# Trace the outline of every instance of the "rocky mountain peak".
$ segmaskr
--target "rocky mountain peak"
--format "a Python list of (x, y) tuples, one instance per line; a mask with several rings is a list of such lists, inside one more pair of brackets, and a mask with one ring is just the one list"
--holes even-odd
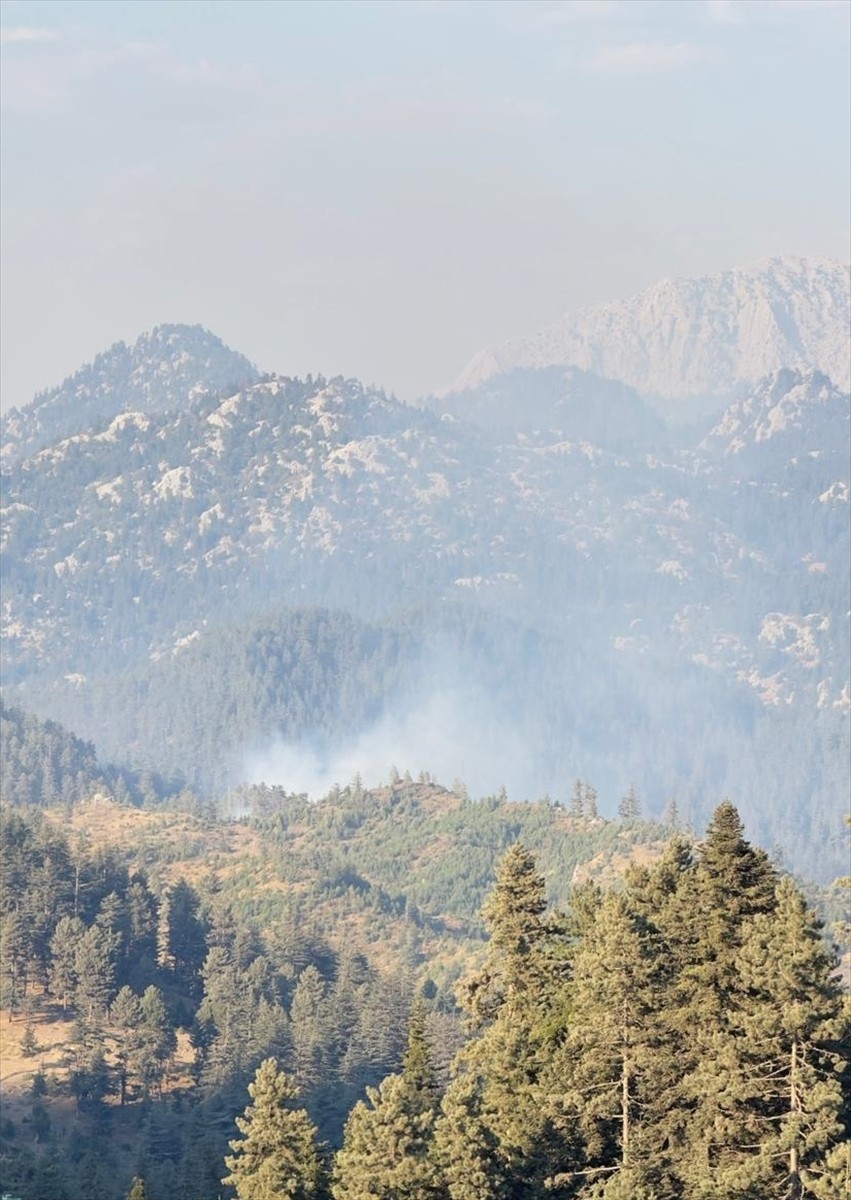
[[(840, 452), (847, 460), (849, 448), (849, 421), (851, 417), (851, 397), (839, 390), (823, 372), (782, 368), (766, 377), (751, 391), (728, 408), (701, 444), (700, 450), (741, 456), (761, 446), (764, 451), (773, 446), (788, 450), (790, 441), (797, 443), (803, 439), (820, 454)], [(806, 451), (805, 445), (796, 448)]]
[(61, 439), (110, 422), (121, 413), (129, 410), (154, 414), (181, 407), (204, 394), (212, 395), (257, 380), (260, 372), (247, 358), (229, 348), (217, 337), (199, 325), (163, 324), (140, 336), (131, 346), (119, 341), (57, 386), (38, 394), (30, 404), (21, 409), (12, 409), (3, 420), (1, 453), (4, 463), (21, 459)]
[(851, 312), (848, 265), (834, 260), (788, 256), (762, 260), (748, 266), (698, 278), (661, 280), (634, 297), (567, 314), (553, 326), (478, 354), (456, 380), (451, 390), (462, 391), (476, 387), (495, 375), (515, 368), (575, 365), (629, 385), (646, 396), (674, 400), (732, 396), (741, 384), (754, 385), (759, 379), (781, 367), (824, 370), (842, 389), (850, 384), (849, 319)]

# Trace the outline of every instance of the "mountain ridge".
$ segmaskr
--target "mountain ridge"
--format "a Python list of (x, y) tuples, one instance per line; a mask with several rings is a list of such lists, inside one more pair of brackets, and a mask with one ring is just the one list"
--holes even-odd
[(624, 382), (645, 396), (667, 401), (732, 396), (738, 386), (755, 384), (759, 378), (781, 367), (822, 369), (839, 387), (847, 389), (851, 380), (848, 331), (851, 314), (848, 265), (836, 260), (789, 256), (764, 259), (748, 266), (701, 277), (661, 280), (634, 296), (569, 313), (537, 333), (515, 338), (476, 355), (447, 391), (464, 392), (513, 367), (575, 366)]
[(11, 409), (3, 416), (0, 461), (7, 463), (23, 458), (63, 437), (69, 437), (93, 425), (108, 423), (129, 409), (154, 414), (191, 401), (198, 396), (236, 388), (242, 383), (255, 381), (261, 376), (254, 365), (200, 325), (162, 324), (139, 336), (130, 346), (119, 340), (59, 384), (37, 394), (27, 406)]
[[(403, 747), (422, 745), (423, 721), (454, 744), (518, 770), (517, 795), (562, 794), (565, 778), (594, 778), (610, 798), (632, 778), (659, 810), (668, 787), (695, 806), (696, 820), (727, 790), (768, 840), (803, 855), (802, 837), (831, 837), (844, 777), (828, 739), (843, 739), (848, 706), (845, 562), (847, 555), (847, 399), (820, 378), (786, 371), (754, 390), (749, 411), (754, 452), (729, 454), (716, 441), (628, 446), (589, 428), (625, 390), (572, 373), (583, 395), (567, 405), (547, 374), (524, 373), (521, 393), (539, 381), (548, 419), (539, 423), (532, 402), (522, 421), (478, 424), (402, 403), (355, 380), (269, 376), (224, 395), (208, 387), (160, 412), (121, 411), (8, 465), (4, 479), (4, 627), (8, 686), (14, 702), (71, 725), (115, 753), (132, 748), (134, 762), (221, 780), (236, 741), (358, 737), (336, 703), (357, 685), (371, 701), (365, 738), (395, 730)], [(397, 670), (396, 646), (417, 647), (417, 661), (432, 665), (429, 686)], [(777, 436), (756, 441), (757, 427), (786, 396), (795, 416)], [(292, 622), (287, 614), (322, 609), (350, 613), (363, 624), (347, 632), (333, 620)], [(789, 812), (759, 809), (767, 778)], [(822, 410), (824, 392), (832, 422), (815, 424), (820, 453), (814, 457), (809, 425)], [(211, 704), (221, 719), (209, 736), (196, 726)], [(267, 630), (228, 633), (267, 613)], [(387, 646), (371, 659), (359, 646)]]

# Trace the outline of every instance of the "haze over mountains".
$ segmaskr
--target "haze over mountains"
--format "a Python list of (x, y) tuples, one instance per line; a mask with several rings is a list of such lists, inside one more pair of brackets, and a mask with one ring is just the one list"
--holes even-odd
[(761, 377), (781, 367), (823, 370), (839, 387), (847, 391), (851, 377), (848, 336), (849, 268), (835, 260), (786, 257), (769, 259), (704, 278), (662, 280), (635, 297), (566, 315), (554, 325), (476, 355), (450, 389), (461, 393), (513, 368), (573, 365), (625, 383), (647, 395), (664, 400), (666, 414), (676, 415), (686, 397), (692, 399), (686, 414), (695, 413), (695, 399), (702, 399), (704, 409), (711, 409), (714, 397), (729, 397), (741, 385), (754, 385)]
[[(836, 264), (783, 259), (709, 280), (662, 284), (635, 301), (584, 314), (583, 335), (520, 343), (466, 376), (469, 387), (416, 408), (352, 380), (266, 376), (198, 327), (161, 326), (129, 348), (120, 344), (4, 422), (3, 608), (8, 698), (93, 740), (105, 757), (179, 775), (213, 797), (235, 780), (267, 770), (295, 791), (309, 778), (343, 782), (359, 762), (461, 775), (475, 794), (506, 784), (513, 798), (566, 797), (577, 775), (597, 786), (606, 813), (633, 782), (653, 815), (673, 796), (698, 826), (723, 794), (731, 794), (760, 840), (780, 846), (791, 864), (824, 878), (842, 869), (841, 826), (848, 793), (849, 423), (847, 270)], [(653, 408), (661, 395), (694, 416), (704, 398), (727, 395), (726, 409), (711, 425), (672, 437)]]
[(214, 395), (260, 377), (256, 369), (245, 357), (225, 347), (219, 339), (199, 326), (163, 325), (139, 337), (131, 348), (119, 342), (58, 386), (41, 391), (23, 410), (12, 409), (4, 420), (1, 453), (4, 462), (31, 454), (54, 441), (109, 420), (125, 411), (162, 412), (181, 407), (204, 394)]

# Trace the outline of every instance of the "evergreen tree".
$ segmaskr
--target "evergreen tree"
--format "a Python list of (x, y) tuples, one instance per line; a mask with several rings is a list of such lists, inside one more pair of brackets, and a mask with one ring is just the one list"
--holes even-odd
[(261, 1064), (248, 1090), (252, 1100), (243, 1117), (235, 1118), (243, 1137), (229, 1142), (233, 1153), (224, 1160), (230, 1174), (221, 1181), (235, 1188), (238, 1200), (314, 1200), (323, 1194), (324, 1178), (315, 1129), (304, 1110), (291, 1107), (297, 1091), (272, 1057)]
[(125, 898), (128, 931), (127, 950), (128, 964), (139, 963), (152, 965), (156, 962), (157, 946), (157, 906), (156, 899), (150, 891), (144, 876), (137, 874), (132, 877)]
[(695, 1196), (714, 1195), (703, 1178), (709, 1175), (731, 1200), (745, 1200), (757, 1194), (766, 1200), (794, 1200), (815, 1195), (831, 1174), (830, 1155), (842, 1138), (842, 1041), (849, 1031), (841, 1019), (839, 990), (835, 981), (836, 962), (821, 939), (819, 925), (794, 884), (786, 878), (778, 884), (776, 910), (755, 916), (747, 925), (736, 961), (742, 988), (731, 997), (728, 1018), (715, 1035), (716, 1054), (694, 1076), (704, 1094), (703, 1105), (713, 1113), (712, 1126), (699, 1122), (692, 1141), (692, 1155), (683, 1176)]
[(462, 999), (466, 1007), (481, 1020), (493, 1019), (505, 1004), (513, 1011), (525, 1006), (529, 1000), (540, 996), (548, 967), (546, 948), (551, 933), (543, 917), (547, 905), (544, 882), (537, 870), (534, 858), (524, 845), (517, 843), (506, 852), (498, 866), (495, 886), (484, 903), (482, 914), (490, 936), (486, 965), (463, 984)]
[(386, 1077), (377, 1088), (366, 1088), (367, 1099), (356, 1104), (346, 1123), (343, 1145), (335, 1157), (332, 1191), (335, 1200), (438, 1200), (440, 1193), (438, 1172), (430, 1153), (434, 1116), (432, 1112), (419, 1110), (403, 1075), (394, 1074)]
[(598, 817), (598, 794), (595, 788), (590, 785), (586, 785), (583, 800), (583, 810), (585, 818), (589, 820), (596, 820)]
[(114, 936), (100, 925), (91, 925), (79, 939), (76, 944), (74, 956), (74, 972), (76, 976), (75, 1005), (84, 1011), (89, 1023), (105, 1012), (112, 993), (115, 972), (114, 955), (116, 947)]
[(38, 1159), (34, 1172), (28, 1183), (29, 1194), (41, 1200), (71, 1200), (71, 1196), (62, 1167), (52, 1154)]
[(198, 916), (200, 901), (196, 891), (182, 879), (168, 890), (159, 910), (158, 945), (158, 957), (160, 965), (171, 971), (190, 996), (196, 996), (200, 989), (200, 972), (207, 951), (204, 926)]
[(194, 1107), (185, 1129), (180, 1160), (179, 1182), (174, 1200), (209, 1200), (220, 1196), (221, 1152), (211, 1128), (211, 1114), (201, 1105)]
[[(481, 1034), (461, 1050), (453, 1066), (458, 1088), (481, 1087), (478, 1122), (496, 1142), (500, 1171), (513, 1200), (539, 1195), (556, 1153), (550, 1119), (538, 1084), (544, 1045), (549, 1036), (554, 997), (561, 994), (567, 965), (563, 923), (545, 918), (546, 900), (544, 882), (529, 851), (519, 843), (511, 847), (498, 865), (496, 883), (481, 910), (490, 935), (485, 965), (461, 987), (460, 998), (482, 1028)], [(482, 1139), (482, 1129), (470, 1132), (471, 1139)], [(463, 1084), (464, 1077), (480, 1083)]]
[(29, 1021), (25, 1027), (21, 1040), (20, 1047), (21, 1054), (25, 1057), (34, 1057), (40, 1051), (40, 1046), (36, 1038), (32, 1024)]
[[(555, 1173), (559, 1182), (590, 1180), (594, 1187), (605, 1185), (606, 1195), (629, 1184), (626, 1194), (637, 1194), (639, 1187), (650, 1187), (661, 1166), (659, 1147), (665, 1132), (664, 1111), (669, 1083), (674, 1074), (659, 1018), (666, 971), (664, 948), (656, 930), (632, 909), (626, 895), (611, 893), (605, 899), (575, 957), (569, 997), (570, 1020), (567, 1038), (554, 1055), (545, 1088), (556, 1100), (553, 1113), (575, 1155), (570, 1135), (578, 1128), (582, 1135), (581, 1153), (572, 1171), (570, 1164)], [(624, 1173), (623, 1180), (606, 1179), (614, 1169)]]
[(141, 1008), (138, 997), (125, 985), (119, 991), (110, 1007), (110, 1022), (115, 1032), (115, 1055), (118, 1073), (120, 1102), (123, 1106), (126, 1102), (130, 1075), (136, 1071), (140, 1041), (139, 1028), (141, 1024)]
[(146, 1189), (144, 1179), (136, 1175), (133, 1180), (127, 1196), (127, 1200), (150, 1200)]
[(332, 1192), (335, 1200), (430, 1200), (441, 1200), (439, 1171), (432, 1154), (432, 1141), (437, 1110), (438, 1092), (426, 1038), (423, 1009), (417, 1005), (412, 1015), (402, 1073), (386, 1077), (377, 1088), (367, 1088), (367, 1102), (358, 1101), (346, 1124), (343, 1146), (335, 1158)]
[(714, 919), (707, 935), (722, 943), (724, 934), (740, 926), (745, 918), (754, 914), (770, 912), (774, 907), (776, 874), (766, 853), (750, 844), (744, 837), (744, 828), (736, 808), (726, 800), (715, 810), (699, 853), (699, 872), (705, 900)]
[(300, 1089), (307, 1091), (315, 1089), (323, 1076), (329, 1049), (330, 1017), (324, 981), (316, 967), (311, 965), (301, 972), (291, 1001), (290, 1012), (292, 1051), (292, 1072)]
[(574, 785), (568, 810), (570, 816), (577, 819), (581, 819), (584, 814), (583, 791), (583, 785), (581, 779), (576, 779)]
[(679, 829), (680, 825), (680, 817), (679, 806), (675, 796), (671, 796), (667, 802), (665, 808), (662, 818), (662, 824), (673, 830)]
[(621, 819), (626, 822), (633, 822), (637, 820), (640, 815), (640, 803), (634, 785), (630, 784), (629, 789), (621, 799), (618, 808), (618, 814)]
[(18, 1008), (25, 997), (29, 974), (30, 941), (25, 918), (19, 910), (13, 910), (4, 914), (0, 922), (0, 997), (4, 1006), (8, 1008), (11, 1016)]
[(85, 926), (79, 918), (66, 916), (60, 918), (56, 925), (50, 944), (51, 960), (49, 977), (50, 987), (54, 995), (61, 997), (63, 1012), (67, 1011), (68, 999), (75, 995), (78, 976), (77, 951), (80, 942), (85, 932)]
[(151, 984), (145, 991), (139, 1003), (139, 1023), (137, 1031), (137, 1044), (135, 1065), (146, 1098), (154, 1088), (160, 1088), (166, 1067), (176, 1048), (176, 1035), (170, 1020), (161, 991)]
[(451, 1082), (443, 1098), (435, 1130), (433, 1154), (450, 1200), (511, 1200), (512, 1194), (507, 1166), (500, 1150), (499, 1139), (484, 1116), (482, 1082), (471, 1074), (462, 1074)]
[(676, 984), (665, 1010), (680, 1060), (681, 1079), (670, 1101), (671, 1145), (678, 1147), (682, 1162), (678, 1170), (695, 1190), (711, 1177), (716, 1154), (712, 1147), (738, 1135), (737, 1120), (745, 1115), (737, 1082), (742, 1079), (744, 1042), (734, 1028), (733, 1017), (747, 1003), (746, 990), (740, 975), (738, 957), (749, 919), (774, 910), (776, 874), (765, 852), (752, 847), (743, 835), (743, 826), (735, 807), (727, 800), (716, 809), (693, 868), (682, 872), (678, 888), (667, 905), (663, 924), (675, 957)]
[(826, 1154), (823, 1167), (819, 1172), (810, 1172), (807, 1182), (808, 1191), (804, 1195), (810, 1194), (818, 1200), (846, 1200), (851, 1191), (851, 1139), (846, 1134), (846, 1139), (835, 1146)]
[(410, 1092), (410, 1101), (412, 1110), (434, 1113), (440, 1096), (430, 1050), (426, 1035), (426, 1013), (422, 1001), (417, 1001), (414, 1006), (410, 1020), (407, 1044), (403, 1058), (402, 1073)]

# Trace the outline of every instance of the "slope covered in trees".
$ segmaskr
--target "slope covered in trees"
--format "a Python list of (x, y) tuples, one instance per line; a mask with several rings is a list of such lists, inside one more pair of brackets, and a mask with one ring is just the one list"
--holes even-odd
[[(594, 777), (607, 816), (632, 778), (657, 817), (672, 791), (702, 826), (719, 794), (735, 794), (750, 831), (810, 876), (839, 870), (840, 797), (848, 792), (848, 398), (816, 371), (780, 370), (734, 402), (712, 429), (671, 441), (624, 388), (575, 371), (521, 371), (493, 381), (455, 415), (408, 406), (354, 380), (239, 375), (223, 397), (231, 358), (196, 331), (171, 329), (114, 354), (39, 406), (35, 442), (23, 430), (4, 477), (4, 622), (6, 699), (68, 724), (130, 770), (182, 776), (207, 799), (249, 773), (246, 764), (258, 745), (296, 742), (326, 751), (454, 698), (443, 724), (450, 733), (467, 717), (460, 743), (480, 749), (477, 778), (457, 746), (455, 764), (401, 763), (451, 777), (466, 770), (479, 794), (506, 783), (514, 795), (560, 794), (565, 778)], [(76, 403), (79, 390), (97, 397), (96, 412)], [(479, 778), (497, 757), (498, 780)], [(70, 433), (64, 416), (84, 413)], [(176, 384), (155, 396), (160, 379)]]
[[(333, 1200), (490, 1200), (555, 1196), (580, 1200), (758, 1200), (827, 1200), (845, 1195), (851, 1168), (848, 1041), (851, 1011), (835, 980), (835, 962), (797, 888), (745, 841), (735, 808), (727, 802), (718, 809), (697, 852), (676, 839), (655, 867), (631, 870), (619, 892), (576, 891), (566, 912), (547, 915), (545, 885), (529, 852), (518, 842), (505, 854), (484, 913), (490, 935), (486, 960), (458, 993), (472, 1020), (472, 1034), (454, 1060), (450, 1082), (441, 1091), (433, 1072), (420, 1009), (413, 1012), (403, 1066), (354, 1107), (330, 1172)], [(289, 1157), (287, 1175), (265, 1193), (243, 1178), (238, 1197), (315, 1195), (315, 1148), (303, 1137), (301, 1159)], [(271, 1061), (259, 1070), (257, 1088), (275, 1073)], [(264, 1161), (262, 1130), (253, 1144)]]
[[(0, 829), (3, 999), (11, 1013), (3, 1033), (41, 1065), (4, 1124), (3, 1184), (25, 1200), (51, 1196), (123, 1200), (134, 1174), (150, 1200), (217, 1200), (226, 1174), (237, 1196), (430, 1197), (441, 1200), (644, 1197), (648, 1200), (838, 1198), (847, 1173), (849, 1003), (836, 982), (836, 961), (799, 889), (745, 839), (737, 811), (725, 802), (697, 845), (677, 834), (665, 850), (637, 853), (651, 827), (616, 825), (551, 807), (465, 801), (432, 784), (397, 781), (372, 793), (356, 783), (315, 805), (263, 788), (252, 795), (255, 816), (222, 826), (205, 817), (83, 805), (61, 829), (50, 813), (6, 813)], [(600, 858), (613, 865), (632, 846), (633, 862), (624, 875), (599, 874)], [(60, 1060), (47, 1047), (55, 1027), (67, 1030)], [(463, 859), (430, 865), (456, 839)], [(233, 1127), (254, 1072), (253, 1108)], [(575, 807), (593, 801), (592, 788), (578, 785)], [(64, 1096), (75, 1104), (74, 1124), (62, 1120)], [(597, 857), (597, 873), (572, 868)]]

